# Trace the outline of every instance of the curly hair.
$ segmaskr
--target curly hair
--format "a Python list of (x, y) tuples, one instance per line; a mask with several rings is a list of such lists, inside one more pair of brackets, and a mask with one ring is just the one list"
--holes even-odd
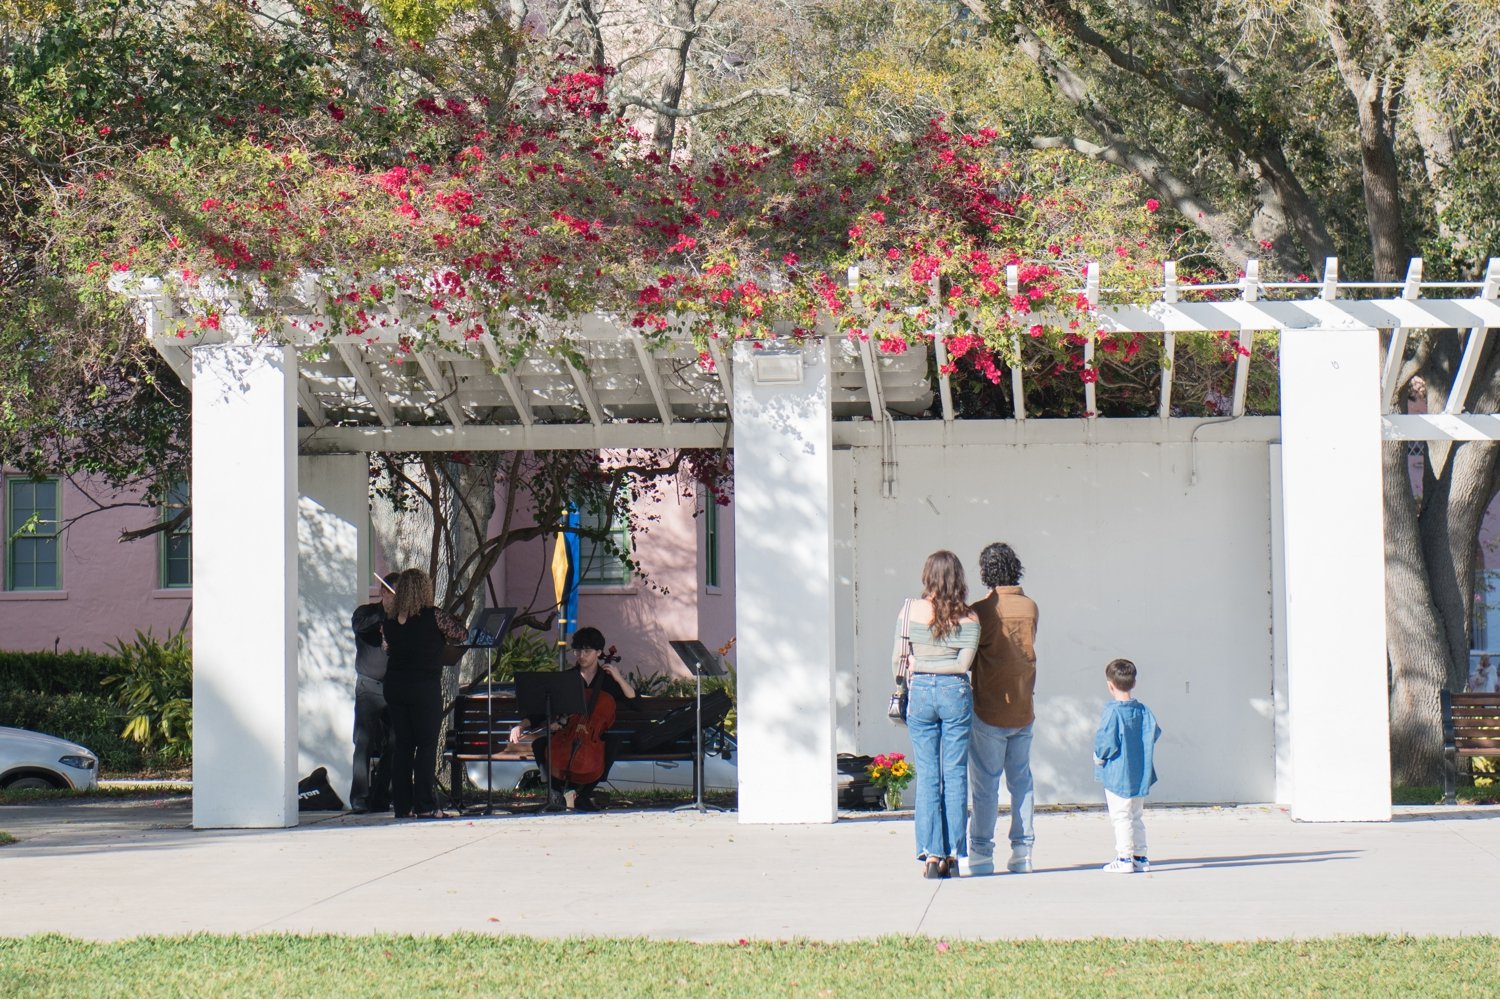
[(962, 564), (955, 554), (947, 550), (940, 550), (928, 556), (922, 571), (923, 595), (931, 604), (933, 613), (930, 629), (933, 638), (940, 639), (957, 630), (958, 624), (969, 612), (967, 604), (967, 588)]
[(417, 568), (402, 570), (396, 585), (395, 606), (393, 616), (401, 621), (408, 620), (421, 614), (426, 608), (434, 606), (434, 591), (432, 581), (425, 571)]
[(1013, 550), (1007, 543), (997, 542), (984, 547), (979, 558), (981, 578), (986, 587), (1015, 586), (1019, 584), (1024, 572), (1023, 566)]

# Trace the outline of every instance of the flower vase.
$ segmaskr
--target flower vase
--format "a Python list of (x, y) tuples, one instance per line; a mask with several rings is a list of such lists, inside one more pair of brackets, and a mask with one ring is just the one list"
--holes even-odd
[(887, 788), (884, 793), (885, 810), (890, 811), (895, 811), (902, 809), (902, 794), (901, 790), (893, 788)]

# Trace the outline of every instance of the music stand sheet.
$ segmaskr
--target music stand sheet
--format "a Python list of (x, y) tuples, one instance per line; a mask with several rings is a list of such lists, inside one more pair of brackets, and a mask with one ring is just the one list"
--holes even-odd
[(580, 677), (576, 672), (535, 671), (531, 672), (517, 672), (515, 676), (517, 707), (518, 713), (525, 719), (538, 720), (546, 718), (549, 708), (553, 716), (582, 714), (585, 706), (583, 687)]
[(494, 648), (500, 646), (519, 610), (515, 607), (485, 608), (463, 644), (466, 648)]
[(692, 675), (699, 676), (719, 676), (726, 673), (717, 656), (713, 653), (699, 640), (673, 640), (668, 642)]

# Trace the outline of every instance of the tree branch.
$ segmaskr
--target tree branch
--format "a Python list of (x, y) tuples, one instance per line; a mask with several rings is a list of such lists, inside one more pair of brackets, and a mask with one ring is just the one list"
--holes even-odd
[(685, 108), (673, 107), (659, 100), (643, 95), (622, 95), (619, 99), (621, 109), (632, 106), (641, 107), (658, 114), (676, 118), (690, 117), (725, 110), (754, 99), (777, 97), (795, 100), (807, 100), (808, 96), (792, 87), (765, 87), (747, 89), (731, 97), (718, 101)]
[(1031, 144), (1036, 149), (1067, 148), (1129, 171), (1142, 179), (1166, 201), (1200, 230), (1222, 245), (1232, 258), (1240, 264), (1265, 254), (1259, 245), (1242, 234), (1238, 222), (1211, 203), (1165, 166), (1159, 154), (1147, 147), (1137, 146), (1108, 131), (1102, 125), (1091, 120), (1097, 130), (1112, 140), (1106, 145), (1098, 145), (1076, 137), (1033, 137)]

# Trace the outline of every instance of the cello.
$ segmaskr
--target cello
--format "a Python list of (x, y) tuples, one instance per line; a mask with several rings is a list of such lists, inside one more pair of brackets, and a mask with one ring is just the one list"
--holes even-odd
[(605, 751), (604, 734), (616, 719), (616, 705), (613, 696), (603, 690), (586, 692), (586, 713), (569, 716), (558, 731), (552, 734), (550, 747), (551, 773), (554, 778), (574, 784), (590, 784), (599, 780), (604, 770)]

